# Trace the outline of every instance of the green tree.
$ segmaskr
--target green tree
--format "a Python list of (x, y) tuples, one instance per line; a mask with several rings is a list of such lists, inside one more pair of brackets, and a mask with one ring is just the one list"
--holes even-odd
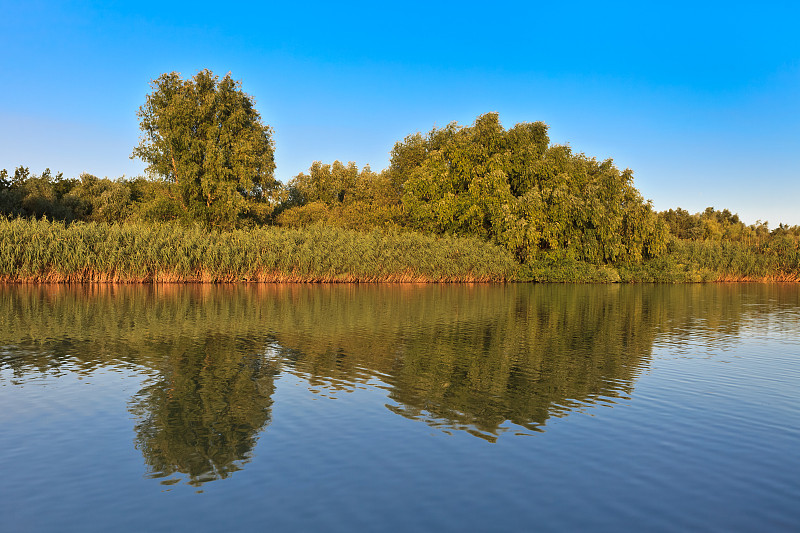
[(299, 227), (315, 223), (321, 223), (354, 229), (367, 230), (377, 227), (400, 226), (404, 221), (403, 210), (398, 190), (392, 182), (388, 172), (374, 173), (367, 164), (360, 171), (354, 162), (350, 162), (346, 165), (337, 160), (331, 165), (315, 161), (310, 168), (308, 174), (300, 173), (288, 183), (288, 201), (282, 206), (284, 210), (275, 219), (279, 225)]
[(303, 205), (314, 202), (321, 202), (330, 206), (352, 199), (356, 188), (359, 172), (355, 163), (351, 162), (346, 166), (341, 162), (337, 160), (332, 165), (326, 164), (316, 160), (309, 169), (309, 174), (301, 173), (289, 182), (289, 196), (291, 205)]
[(545, 253), (597, 263), (616, 261), (640, 261), (666, 252), (666, 228), (634, 187), (632, 171), (616, 169), (611, 160), (600, 161), (572, 151), (568, 146), (549, 146), (546, 124), (540, 122), (519, 124), (508, 130), (503, 129), (495, 112), (479, 116), (471, 127), (462, 127), (454, 123), (442, 129), (434, 129), (427, 136), (415, 135), (407, 137), (393, 149), (389, 177), (402, 188), (402, 203), (412, 226), (422, 230), (461, 235), (472, 235), (494, 240), (514, 253), (521, 262), (530, 262)]
[(101, 179), (87, 173), (83, 173), (67, 195), (63, 199), (64, 204), (72, 210), (75, 218), (79, 220), (111, 223), (120, 222), (130, 218), (135, 209), (135, 198), (132, 193), (132, 186), (137, 182), (123, 179), (111, 180), (107, 178)]
[(183, 80), (177, 72), (166, 73), (151, 82), (152, 91), (137, 114), (142, 132), (139, 145), (135, 147), (131, 157), (138, 157), (148, 164), (147, 172), (168, 182), (167, 192), (183, 211), (185, 218), (202, 222), (209, 226), (232, 227), (246, 216), (262, 219), (270, 215), (276, 203), (281, 184), (274, 178), (274, 146), (271, 127), (263, 124), (252, 97), (242, 91), (240, 82), (233, 80), (229, 74), (220, 79), (208, 70), (202, 70), (191, 79)]

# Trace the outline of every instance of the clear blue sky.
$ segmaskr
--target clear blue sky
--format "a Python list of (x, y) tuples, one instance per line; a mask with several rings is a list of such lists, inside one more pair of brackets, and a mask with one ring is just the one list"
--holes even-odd
[(148, 94), (150, 80), (173, 70), (188, 78), (206, 67), (221, 75), (230, 72), (255, 99), (263, 120), (275, 129), (277, 177), (285, 182), (317, 160), (369, 163), (375, 171), (387, 167), (390, 148), (405, 135), (453, 122), (470, 125), (479, 114), (497, 110), (504, 125), (541, 120), (550, 125), (551, 140), (600, 159), (613, 158), (620, 168), (633, 168), (636, 186), (660, 210), (680, 206), (694, 213), (708, 206), (732, 209), (747, 222), (800, 223), (800, 2), (578, 2), (295, 2), (65, 2), (0, 0), (0, 169), (25, 165), (38, 173), (47, 167), (73, 178), (84, 172), (111, 177), (141, 175), (144, 164), (128, 158), (139, 137), (135, 112)]

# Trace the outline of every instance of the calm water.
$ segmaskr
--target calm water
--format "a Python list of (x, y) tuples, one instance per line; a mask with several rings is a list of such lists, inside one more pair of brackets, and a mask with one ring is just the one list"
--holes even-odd
[(599, 286), (487, 285), (461, 286), (0, 286), (0, 531), (278, 530), (369, 531), (591, 530), (680, 530), (787, 531), (800, 529), (800, 287), (793, 285)]

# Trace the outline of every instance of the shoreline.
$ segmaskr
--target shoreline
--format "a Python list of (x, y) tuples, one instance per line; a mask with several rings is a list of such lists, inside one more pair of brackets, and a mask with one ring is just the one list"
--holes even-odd
[(169, 224), (128, 223), (124, 224), (51, 222), (46, 220), (0, 218), (0, 283), (200, 283), (221, 284), (244, 283), (492, 283), (517, 282), (599, 284), (624, 283), (800, 283), (800, 252), (787, 247), (753, 246), (734, 242), (674, 241), (663, 255), (638, 262), (591, 263), (575, 259), (565, 250), (555, 250), (522, 264), (505, 248), (475, 237), (438, 236), (389, 228), (361, 231), (319, 225), (297, 228), (266, 226), (222, 232)]
[(104, 275), (74, 276), (43, 275), (26, 277), (6, 276), (0, 277), (0, 285), (187, 285), (278, 285), (283, 284), (326, 285), (362, 284), (411, 285), (415, 284), (432, 285), (496, 284), (591, 285), (629, 285), (652, 284), (675, 285), (718, 284), (791, 284), (800, 283), (798, 276), (767, 276), (762, 278), (742, 277), (723, 277), (719, 279), (702, 280), (664, 281), (637, 280), (631, 281), (563, 281), (541, 280), (509, 279), (504, 280), (467, 278), (461, 279), (437, 279), (409, 276), (392, 276), (382, 279), (347, 276), (335, 277), (327, 276), (291, 277), (280, 274), (259, 276), (255, 279), (238, 279), (234, 276), (220, 278), (212, 275), (203, 275), (181, 278), (174, 276), (156, 276), (152, 278), (139, 279), (112, 277)]

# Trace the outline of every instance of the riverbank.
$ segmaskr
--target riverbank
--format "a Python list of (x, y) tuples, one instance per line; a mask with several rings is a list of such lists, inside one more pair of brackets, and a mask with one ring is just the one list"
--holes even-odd
[(358, 231), (318, 225), (302, 228), (263, 227), (229, 231), (213, 231), (173, 224), (127, 223), (123, 224), (54, 222), (43, 220), (0, 218), (0, 282), (232, 283), (241, 282), (497, 282), (605, 283), (800, 282), (800, 251), (792, 240), (750, 246), (739, 242), (687, 241), (673, 239), (665, 255), (639, 263), (593, 264), (553, 254), (521, 266), (506, 249), (475, 238), (442, 237), (392, 230)]
[(417, 282), (497, 282), (518, 279), (518, 265), (505, 249), (471, 238), (435, 237), (415, 233), (378, 230), (360, 232), (338, 228), (317, 226), (300, 229), (267, 227), (221, 232), (169, 224), (128, 223), (124, 224), (51, 222), (44, 220), (0, 219), (0, 282)]
[(674, 251), (671, 255), (646, 261), (640, 264), (595, 265), (583, 262), (566, 260), (561, 261), (543, 260), (521, 267), (520, 281), (526, 281), (548, 283), (698, 283), (731, 282), (800, 282), (800, 271), (785, 271), (775, 268), (764, 257), (755, 260), (752, 268), (745, 270), (737, 270), (727, 265), (723, 265), (688, 259)]

